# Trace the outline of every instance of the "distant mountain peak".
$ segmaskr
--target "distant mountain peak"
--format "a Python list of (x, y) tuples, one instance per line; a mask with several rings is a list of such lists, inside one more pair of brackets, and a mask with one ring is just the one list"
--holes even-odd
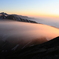
[(38, 23), (35, 21), (29, 20), (29, 17), (20, 15), (12, 14), (9, 15), (9, 14), (2, 12), (0, 14), (0, 19), (8, 19), (18, 21), (25, 22), (34, 23)]

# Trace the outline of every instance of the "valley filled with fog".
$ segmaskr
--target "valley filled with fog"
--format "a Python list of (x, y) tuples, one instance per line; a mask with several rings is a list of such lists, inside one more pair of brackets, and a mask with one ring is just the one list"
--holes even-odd
[(54, 38), (59, 36), (59, 28), (58, 30), (59, 26), (59, 22), (58, 19), (46, 18), (33, 18), (25, 16), (13, 14), (1, 13), (0, 14), (1, 14), (0, 19), (0, 43), (7, 42), (9, 42), (9, 44), (14, 45), (16, 44), (18, 46), (19, 45), (23, 47), (25, 46), (23, 45), (28, 46), (26, 45), (30, 45), (33, 44), (31, 45), (36, 44), (40, 44), (50, 40)]
[[(4, 42), (6, 43), (6, 42), (9, 42), (9, 43), (7, 43), (7, 45), (6, 46), (8, 46), (6, 48), (10, 46), (8, 44), (10, 44), (14, 46), (16, 44), (16, 45), (21, 45), (22, 47), (27, 46), (32, 44), (33, 45), (33, 44), (40, 44), (42, 43), (50, 40), (56, 37), (59, 36), (59, 29), (47, 25), (44, 25), (44, 24), (26, 23), (26, 22), (18, 22), (18, 21), (12, 21), (10, 20), (8, 21), (8, 20), (0, 21), (0, 44), (2, 44)], [(4, 45), (4, 44), (3, 44)], [(5, 46), (4, 47), (5, 47)]]

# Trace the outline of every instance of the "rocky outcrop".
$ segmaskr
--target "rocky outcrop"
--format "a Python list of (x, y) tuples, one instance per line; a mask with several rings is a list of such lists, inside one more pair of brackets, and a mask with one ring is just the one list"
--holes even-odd
[(6, 18), (8, 14), (3, 12), (1, 13), (0, 14), (0, 19), (6, 19)]

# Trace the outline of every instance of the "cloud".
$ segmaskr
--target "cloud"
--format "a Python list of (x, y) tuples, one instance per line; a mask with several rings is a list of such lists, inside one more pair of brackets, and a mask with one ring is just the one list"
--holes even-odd
[(33, 20), (39, 23), (40, 23), (52, 26), (59, 28), (59, 18), (33, 18), (30, 20)]

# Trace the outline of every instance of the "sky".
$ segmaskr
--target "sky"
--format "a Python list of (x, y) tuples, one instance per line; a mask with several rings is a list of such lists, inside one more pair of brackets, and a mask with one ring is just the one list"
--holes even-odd
[(38, 17), (55, 17), (59, 18), (59, 0), (0, 0), (0, 12), (5, 12), (9, 14), (15, 14), (27, 16)]

